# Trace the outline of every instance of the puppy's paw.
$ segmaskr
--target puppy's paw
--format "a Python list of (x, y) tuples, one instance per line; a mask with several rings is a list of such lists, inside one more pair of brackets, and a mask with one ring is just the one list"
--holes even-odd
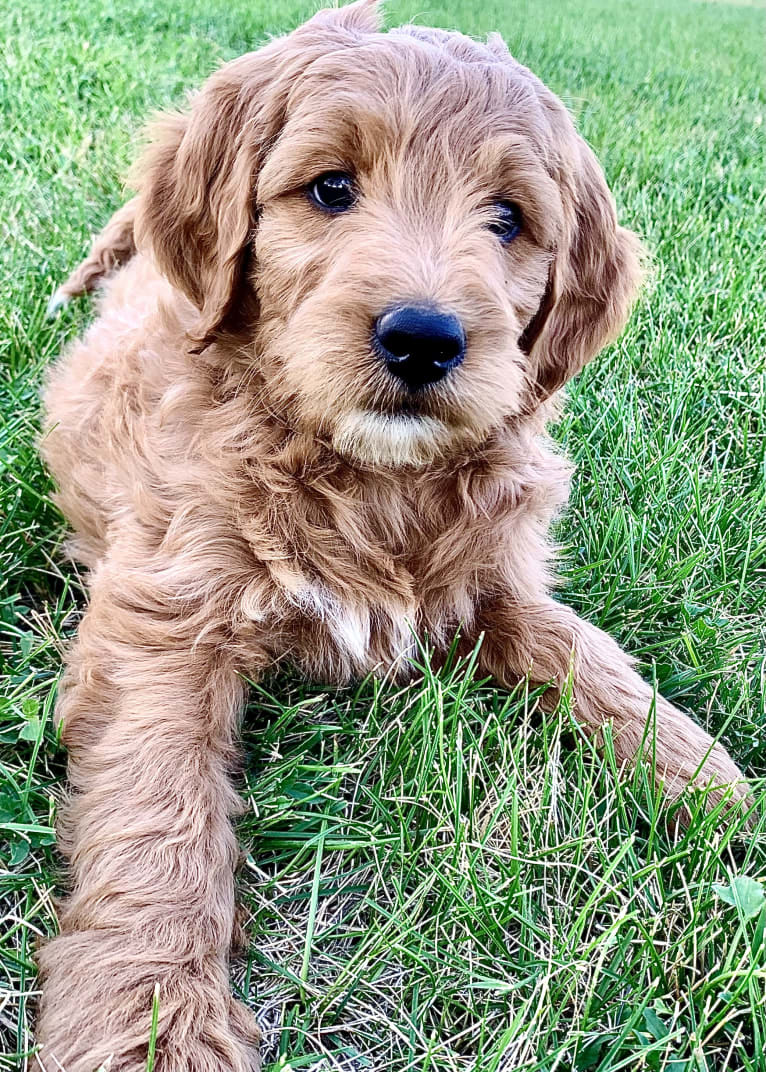
[[(261, 1064), (259, 1053), (260, 1035), (254, 1016), (246, 1006), (230, 997), (227, 1000), (227, 1016), (225, 1024), (207, 1010), (198, 1010), (203, 1018), (198, 1022), (196, 1032), (190, 1019), (185, 1015), (175, 1024), (165, 1024), (158, 1035), (154, 1068), (154, 1072), (186, 1072), (190, 1070), (202, 1072), (260, 1072)], [(140, 1068), (140, 1072), (145, 1072), (145, 1062)]]
[(724, 802), (726, 814), (733, 807), (750, 805), (752, 801), (748, 784), (743, 774), (722, 745), (715, 741), (697, 724), (666, 701), (659, 701), (657, 707), (657, 725), (656, 736), (645, 743), (645, 757), (653, 762), (657, 779), (661, 781), (666, 797), (671, 801), (676, 801), (689, 786), (704, 791), (706, 808), (711, 809)]
[(37, 1027), (38, 1053), (34, 1070), (44, 1072), (146, 1072), (155, 986), (159, 984), (159, 1004), (153, 1072), (259, 1072), (259, 1033), (251, 1012), (231, 998), (225, 966), (220, 958), (187, 958), (170, 950), (142, 951), (131, 947), (130, 936), (93, 931), (61, 935), (40, 951), (39, 959), (44, 982), (44, 996)]

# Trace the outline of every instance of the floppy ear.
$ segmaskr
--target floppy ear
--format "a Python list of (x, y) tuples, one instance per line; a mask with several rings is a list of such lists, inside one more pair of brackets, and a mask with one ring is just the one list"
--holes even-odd
[(342, 8), (321, 11), (296, 31), (220, 68), (193, 99), (189, 114), (168, 114), (150, 129), (150, 144), (134, 171), (134, 182), (139, 192), (135, 235), (140, 248), (150, 248), (162, 273), (194, 302), (201, 314), (192, 336), (203, 350), (220, 332), (256, 315), (256, 300), (251, 288), (244, 285), (256, 219), (255, 190), (258, 169), (283, 126), (288, 94), (295, 79), (316, 58), (379, 28), (379, 9), (374, 0), (362, 0)]
[(537, 402), (546, 399), (574, 375), (620, 332), (626, 322), (642, 277), (640, 262), (641, 245), (634, 234), (618, 225), (613, 200), (600, 167), (591, 151), (576, 135), (576, 148), (569, 173), (561, 182), (567, 219), (561, 241), (552, 266), (547, 289), (540, 308), (520, 339), (523, 349), (530, 355)]
[(261, 51), (244, 56), (216, 72), (194, 98), (189, 114), (170, 114), (159, 119), (150, 130), (151, 143), (133, 173), (139, 193), (136, 232), (138, 247), (150, 248), (161, 272), (196, 304), (201, 313), (192, 338), (205, 347), (230, 318), (238, 304), (249, 243), (255, 223), (254, 184), (259, 160), (282, 123), (282, 108), (274, 83), (282, 42), (273, 42)]

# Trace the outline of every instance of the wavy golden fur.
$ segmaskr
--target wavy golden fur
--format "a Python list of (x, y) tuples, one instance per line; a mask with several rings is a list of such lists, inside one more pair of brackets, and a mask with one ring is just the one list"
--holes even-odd
[[(483, 44), (454, 33), (408, 26), (382, 34), (373, 1), (321, 12), (294, 32), (221, 68), (184, 112), (160, 120), (136, 174), (137, 196), (117, 214), (61, 294), (104, 286), (98, 319), (52, 370), (45, 396), (49, 429), (41, 448), (60, 486), (59, 503), (76, 531), (74, 552), (90, 569), (90, 602), (69, 657), (58, 708), (70, 757), (71, 796), (61, 819), (61, 844), (71, 863), (72, 891), (60, 913), (61, 934), (41, 950), (40, 1068), (90, 1072), (111, 1055), (111, 1072), (143, 1070), (155, 983), (161, 999), (155, 1072), (244, 1072), (258, 1067), (258, 1035), (252, 1015), (228, 994), (228, 956), (234, 925), (235, 793), (229, 781), (248, 678), (286, 659), (314, 677), (342, 682), (374, 670), (406, 674), (413, 629), (442, 652), (460, 627), (465, 648), (482, 636), (480, 670), (511, 686), (527, 675), (553, 698), (571, 677), (576, 715), (593, 735), (610, 722), (620, 761), (639, 760), (653, 694), (612, 639), (551, 598), (546, 530), (568, 491), (568, 465), (545, 437), (557, 390), (623, 328), (639, 281), (638, 240), (619, 226), (602, 172), (559, 101), (493, 37)], [(408, 399), (370, 347), (371, 324), (384, 308), (401, 301), (434, 303), (460, 318), (468, 341), (464, 363), (438, 383)], [(692, 780), (721, 791), (741, 776), (724, 750), (690, 719), (657, 696), (655, 763), (671, 796)], [(335, 169), (353, 172), (360, 196), (353, 211), (331, 217), (310, 204), (304, 190), (317, 174)], [(505, 247), (487, 226), (492, 198), (509, 197), (523, 209), (524, 232)]]

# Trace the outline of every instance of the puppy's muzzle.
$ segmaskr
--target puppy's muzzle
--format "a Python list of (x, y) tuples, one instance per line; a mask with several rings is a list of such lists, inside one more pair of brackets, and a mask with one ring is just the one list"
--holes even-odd
[(410, 305), (390, 308), (376, 320), (373, 333), (375, 346), (392, 374), (402, 381), (411, 392), (437, 382), (463, 361), (465, 354), (465, 333), (457, 317), (434, 308)]

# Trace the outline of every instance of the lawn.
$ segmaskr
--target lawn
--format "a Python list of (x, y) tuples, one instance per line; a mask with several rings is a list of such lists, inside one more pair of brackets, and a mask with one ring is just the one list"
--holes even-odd
[[(766, 416), (763, 74), (766, 16), (761, 6), (687, 0), (487, 0), (424, 8), (410, 1), (389, 6), (389, 22), (410, 17), (479, 35), (498, 28), (516, 54), (562, 95), (603, 162), (624, 222), (644, 236), (654, 261), (649, 283), (625, 335), (570, 387), (568, 413), (555, 432), (579, 469), (571, 506), (561, 523), (562, 598), (633, 651), (661, 690), (721, 737), (753, 780), (758, 804), (752, 829), (698, 814), (685, 832), (674, 831), (646, 783), (618, 784), (610, 757), (595, 756), (579, 734), (566, 704), (545, 717), (527, 693), (510, 696), (472, 679), (470, 666), (452, 666), (401, 691), (372, 682), (338, 693), (280, 677), (255, 692), (245, 735), (242, 901), (250, 949), (233, 964), (233, 986), (262, 1019), (266, 1070), (464, 1072), (653, 1070), (710, 1072), (766, 1069), (766, 698)], [(54, 903), (62, 874), (51, 832), (65, 761), (51, 718), (63, 644), (73, 633), (83, 600), (82, 578), (60, 553), (63, 528), (35, 450), (38, 387), (45, 366), (89, 319), (89, 303), (79, 302), (53, 323), (44, 317), (48, 297), (116, 206), (141, 122), (153, 108), (178, 101), (218, 63), (297, 23), (312, 7), (270, 0), (0, 0), (0, 573), (0, 846), (0, 1069), (26, 1069), (36, 993), (34, 945), (55, 929)]]

